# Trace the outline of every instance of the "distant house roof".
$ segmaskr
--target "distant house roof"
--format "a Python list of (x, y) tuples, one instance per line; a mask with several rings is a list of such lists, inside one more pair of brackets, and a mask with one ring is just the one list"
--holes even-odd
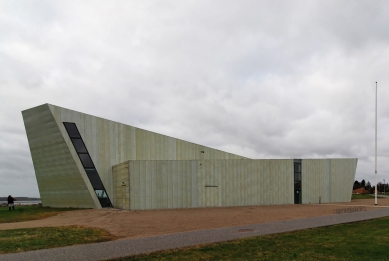
[(354, 194), (367, 194), (368, 192), (368, 190), (367, 190), (363, 187), (356, 189), (351, 192)]

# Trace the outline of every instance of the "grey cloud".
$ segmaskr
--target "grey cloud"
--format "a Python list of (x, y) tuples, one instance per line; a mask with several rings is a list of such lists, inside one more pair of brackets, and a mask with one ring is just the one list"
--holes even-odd
[[(389, 172), (386, 165), (389, 141), (385, 135), (389, 127), (389, 106), (385, 99), (389, 94), (386, 89), (389, 48), (388, 44), (389, 6), (385, 1), (364, 1), (350, 2), (328, 1), (249, 1), (245, 2), (227, 1), (197, 1), (156, 3), (147, 1), (131, 2), (64, 2), (59, 2), (1, 3), (7, 14), (0, 16), (0, 59), (5, 62), (0, 63), (0, 120), (0, 152), (3, 157), (0, 164), (0, 179), (7, 179), (7, 189), (0, 183), (0, 190), (10, 194), (27, 192), (36, 197), (38, 193), (20, 111), (46, 102), (91, 114), (253, 158), (358, 157), (359, 161), (356, 178), (373, 181), (374, 153), (374, 82), (379, 81), (379, 173), (381, 178)], [(26, 184), (20, 185), (19, 179), (27, 180)]]

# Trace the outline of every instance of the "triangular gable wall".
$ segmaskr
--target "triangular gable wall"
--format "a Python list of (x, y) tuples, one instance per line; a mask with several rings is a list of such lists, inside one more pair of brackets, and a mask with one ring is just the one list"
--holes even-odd
[(86, 176), (81, 174), (83, 168), (75, 159), (54, 118), (48, 105), (45, 104), (23, 112), (23, 117), (31, 153), (38, 185), (43, 206), (60, 207), (98, 208), (100, 204), (95, 196)]

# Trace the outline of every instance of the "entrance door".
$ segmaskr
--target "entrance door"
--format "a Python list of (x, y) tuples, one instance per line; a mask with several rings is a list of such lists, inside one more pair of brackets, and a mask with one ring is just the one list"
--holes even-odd
[(297, 183), (297, 181), (294, 186), (294, 204), (301, 204), (301, 183)]

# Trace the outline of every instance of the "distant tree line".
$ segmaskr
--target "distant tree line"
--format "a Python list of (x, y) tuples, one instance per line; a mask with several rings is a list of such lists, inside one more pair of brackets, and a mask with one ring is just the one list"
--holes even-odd
[[(376, 186), (371, 186), (371, 184), (368, 180), (367, 184), (364, 179), (360, 182), (357, 180), (356, 179), (353, 185), (353, 190), (358, 189), (363, 187), (364, 188), (368, 191), (369, 194), (374, 193), (375, 187)], [(384, 193), (389, 192), (388, 183), (385, 184), (380, 182), (377, 184), (377, 188), (378, 192)]]

